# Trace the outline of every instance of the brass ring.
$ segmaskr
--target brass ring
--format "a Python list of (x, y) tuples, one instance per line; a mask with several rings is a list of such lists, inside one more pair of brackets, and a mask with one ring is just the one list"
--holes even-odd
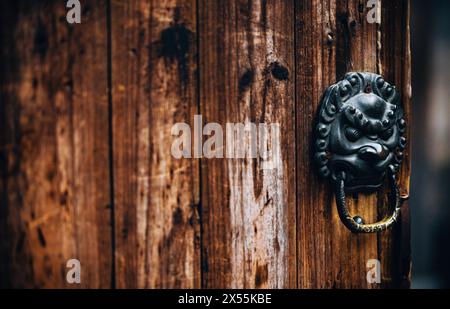
[(392, 226), (398, 219), (400, 214), (401, 202), (399, 190), (395, 177), (395, 168), (391, 165), (388, 170), (389, 176), (389, 181), (392, 192), (391, 192), (389, 201), (390, 205), (395, 205), (394, 208), (393, 213), (377, 223), (369, 224), (359, 223), (355, 221), (355, 217), (352, 216), (349, 211), (346, 203), (345, 192), (345, 187), (344, 183), (345, 179), (345, 172), (341, 172), (337, 175), (335, 185), (335, 194), (337, 207), (339, 216), (344, 225), (353, 233), (375, 233), (383, 231)]

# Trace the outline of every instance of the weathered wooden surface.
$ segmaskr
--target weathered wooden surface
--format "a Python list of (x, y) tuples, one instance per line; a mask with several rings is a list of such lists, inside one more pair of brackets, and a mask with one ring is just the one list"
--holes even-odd
[[(295, 159), (294, 142), (294, 66), (293, 3), (288, 1), (210, 1), (200, 1), (199, 19), (203, 22), (199, 25), (200, 49), (200, 104), (204, 122), (217, 122), (223, 126), (227, 123), (279, 123), (281, 136), (277, 141), (281, 159), (273, 169), (263, 169), (264, 159), (202, 159), (202, 220), (203, 224), (202, 251), (203, 283), (205, 287), (219, 287), (272, 288), (295, 287), (295, 165), (289, 161)], [(244, 144), (235, 144), (236, 149), (243, 147), (249, 151), (251, 139), (247, 136)], [(226, 135), (225, 147), (230, 141), (230, 136)], [(258, 138), (258, 145), (264, 141)]]
[(112, 20), (112, 98), (114, 179), (116, 266), (117, 288), (189, 288), (200, 287), (200, 233), (198, 208), (199, 204), (199, 178), (198, 159), (175, 159), (171, 154), (171, 127), (178, 122), (191, 123), (197, 110), (196, 73), (196, 10), (195, 1), (155, 1), (112, 1)]
[[(413, 120), (411, 113), (412, 96), (411, 81), (410, 18), (411, 5), (408, 0), (400, 1), (384, 1), (382, 12), (381, 34), (380, 41), (380, 73), (384, 75), (386, 79), (392, 82), (400, 92), (404, 109), (405, 119), (409, 125), (405, 135), (409, 143), (405, 152), (401, 170), (398, 179), (400, 186), (400, 192), (404, 200), (401, 220), (392, 231), (386, 231), (378, 236), (379, 246), (379, 257), (382, 264), (382, 287), (387, 288), (400, 287), (409, 289), (410, 283), (411, 268), (410, 235), (409, 208), (407, 200), (409, 198), (411, 167), (411, 124)], [(378, 207), (383, 210), (386, 201), (382, 204), (378, 203)]]
[(2, 268), (0, 278), (2, 286), (25, 287), (70, 287), (66, 282), (66, 262), (73, 258), (79, 259), (82, 266), (81, 287), (111, 287), (111, 236), (108, 154), (108, 107), (107, 84), (107, 41), (105, 1), (87, 2), (84, 8), (83, 25), (69, 26), (65, 20), (66, 12), (65, 7), (53, 1), (16, 1), (1, 4), (1, 54), (0, 142), (1, 166), (0, 190), (1, 244), (0, 264)]
[[(339, 220), (330, 183), (318, 178), (311, 156), (312, 129), (322, 92), (348, 71), (371, 71), (381, 74), (399, 89), (402, 96), (407, 122), (411, 123), (410, 102), (409, 2), (405, 0), (382, 1), (381, 24), (368, 24), (366, 1), (272, 0), (263, 1), (189, 0), (83, 1), (82, 24), (67, 25), (64, 2), (19, 0), (11, 4), (0, 3), (0, 239), (0, 287), (80, 287), (66, 283), (66, 260), (77, 257), (82, 264), (81, 287), (158, 288), (238, 287), (243, 288), (375, 288), (408, 286), (410, 269), (408, 207), (403, 205), (401, 224), (379, 235), (352, 235)], [(257, 139), (269, 150), (279, 149), (280, 160), (271, 168), (264, 169), (267, 159), (235, 158), (176, 159), (171, 155), (172, 125), (183, 121), (193, 127), (194, 114), (202, 114), (203, 124), (215, 122), (223, 126), (224, 150), (230, 142), (225, 123), (280, 123), (279, 139)], [(351, 210), (369, 221), (377, 221), (385, 212), (385, 195), (381, 193), (349, 198)], [(382, 284), (367, 284), (366, 265), (368, 259), (380, 259), (382, 266)], [(407, 150), (399, 181), (403, 197), (409, 193), (410, 157)], [(248, 137), (234, 148), (248, 148), (252, 139)]]
[[(377, 288), (381, 285), (367, 283), (365, 275), (367, 271), (366, 264), (369, 259), (379, 259), (382, 264), (383, 286), (403, 286), (409, 278), (401, 278), (392, 285), (392, 277), (401, 271), (403, 276), (409, 275), (409, 263), (405, 255), (402, 261), (398, 261), (401, 255), (399, 246), (403, 246), (409, 237), (407, 230), (402, 230), (402, 225), (397, 225), (394, 231), (388, 231), (378, 235), (352, 235), (342, 224), (337, 213), (333, 194), (329, 185), (318, 178), (315, 168), (312, 164), (310, 148), (303, 146), (311, 144), (313, 123), (322, 93), (329, 85), (342, 78), (346, 72), (357, 71), (367, 71), (382, 74), (401, 91), (407, 119), (409, 119), (410, 92), (409, 51), (409, 9), (406, 1), (382, 1), (382, 25), (370, 24), (366, 21), (367, 12), (364, 1), (347, 1), (325, 2), (317, 0), (297, 1), (296, 11), (297, 47), (298, 53), (296, 70), (297, 78), (297, 180), (298, 282), (299, 287), (320, 288)], [(362, 216), (368, 222), (375, 222), (384, 215), (385, 196), (381, 193), (369, 195), (360, 194), (349, 201), (351, 211)], [(409, 171), (410, 161), (407, 154), (404, 162), (399, 182), (406, 193), (409, 189)], [(402, 220), (404, 227), (408, 227), (408, 210), (405, 204), (402, 213)]]

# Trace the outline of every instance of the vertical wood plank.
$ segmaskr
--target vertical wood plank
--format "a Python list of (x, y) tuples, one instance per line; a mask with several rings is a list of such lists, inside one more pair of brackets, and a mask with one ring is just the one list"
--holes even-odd
[[(368, 23), (367, 18), (369, 11), (367, 7), (367, 1), (357, 0), (353, 1), (343, 1), (337, 2), (337, 10), (336, 19), (337, 39), (336, 79), (341, 79), (346, 72), (355, 71), (377, 72), (377, 67), (379, 54), (377, 44), (377, 23)], [(341, 288), (377, 288), (379, 286), (367, 283), (367, 261), (378, 258), (377, 234), (353, 235), (344, 227), (339, 218), (333, 195), (333, 206), (332, 206), (334, 221), (340, 227), (334, 226), (340, 231), (332, 236), (334, 248), (348, 248), (344, 254), (334, 255), (333, 265), (337, 280), (335, 286)], [(360, 194), (352, 198), (348, 198), (350, 211), (362, 217), (367, 222), (375, 222), (379, 221), (377, 203), (378, 197), (377, 193), (365, 194)]]
[(111, 2), (112, 33), (112, 81), (113, 157), (115, 213), (116, 272), (117, 288), (194, 288), (200, 286), (200, 250), (198, 161), (190, 159), (175, 159), (171, 154), (171, 127), (178, 122), (184, 122), (192, 125), (193, 117), (197, 110), (196, 77), (196, 1), (147, 1), (143, 0), (127, 1), (116, 1)]
[(297, 1), (295, 10), (296, 20), (296, 72), (297, 76), (296, 87), (296, 119), (297, 135), (296, 139), (297, 161), (297, 218), (298, 286), (302, 288), (322, 288), (332, 286), (335, 274), (332, 273), (331, 235), (333, 226), (332, 217), (332, 195), (328, 187), (317, 176), (312, 160), (312, 152), (309, 147), (312, 143), (312, 133), (313, 123), (322, 94), (328, 85), (334, 82), (335, 76), (336, 40), (335, 21), (336, 5), (324, 6), (322, 1)]
[[(8, 4), (2, 3), (0, 8), (1, 32), (1, 44), (0, 153), (1, 171), (0, 188), (1, 285), (8, 287), (80, 287), (105, 288), (111, 285), (111, 241), (108, 148), (107, 53), (106, 16), (105, 1), (84, 1), (82, 23), (70, 26), (67, 22), (64, 2), (44, 1), (17, 1)], [(74, 258), (81, 262), (81, 285), (69, 285), (66, 281), (66, 261)]]
[[(202, 159), (202, 254), (203, 286), (229, 288), (280, 288), (296, 286), (295, 247), (295, 183), (294, 114), (294, 66), (293, 1), (199, 1), (200, 103), (204, 124), (214, 122), (223, 126), (224, 150), (234, 137), (225, 132), (226, 123), (265, 123), (269, 125), (275, 123), (280, 124), (280, 136), (266, 147), (274, 152), (279, 145), (280, 159), (274, 169), (263, 169), (265, 162), (262, 158), (253, 159), (248, 157), (239, 159), (224, 158)], [(247, 134), (242, 143), (234, 144), (231, 148), (236, 151), (243, 149), (249, 151), (252, 139)], [(258, 147), (265, 139), (258, 138)]]
[[(411, 263), (410, 240), (409, 206), (407, 202), (409, 195), (411, 167), (411, 129), (412, 123), (411, 106), (412, 100), (411, 77), (410, 23), (410, 0), (397, 0), (395, 1), (384, 1), (382, 12), (380, 46), (380, 70), (397, 88), (400, 93), (404, 109), (404, 116), (408, 126), (405, 136), (409, 142), (404, 154), (404, 158), (398, 178), (401, 196), (404, 200), (402, 207), (401, 218), (393, 230), (386, 231), (378, 236), (380, 245), (379, 250), (379, 256), (382, 263), (382, 288), (410, 288)], [(385, 198), (380, 206), (382, 215), (387, 211)]]
[[(390, 245), (378, 243), (377, 235), (352, 235), (341, 223), (337, 213), (333, 191), (329, 183), (318, 178), (316, 168), (311, 162), (311, 152), (308, 146), (312, 143), (313, 126), (321, 96), (327, 87), (343, 77), (346, 72), (353, 71), (379, 72), (381, 60), (380, 34), (389, 38), (399, 46), (408, 42), (395, 40), (393, 32), (385, 32), (375, 24), (368, 23), (366, 19), (368, 11), (365, 1), (354, 0), (348, 1), (327, 2), (314, 0), (302, 0), (296, 2), (297, 64), (296, 70), (297, 78), (296, 96), (297, 116), (297, 166), (298, 174), (297, 189), (298, 207), (297, 214), (298, 226), (297, 230), (298, 246), (298, 286), (304, 288), (377, 288), (379, 285), (369, 285), (366, 280), (366, 264), (368, 260), (378, 258), (380, 246), (389, 246), (385, 250), (390, 251)], [(368, 222), (378, 221), (378, 205), (385, 199), (380, 195), (368, 195), (360, 194), (356, 197), (348, 197), (351, 212), (360, 215)], [(394, 15), (405, 14), (406, 8), (399, 8), (400, 12), (383, 1), (383, 9)], [(408, 90), (400, 79), (390, 79), (390, 72), (380, 72), (384, 74), (387, 80), (400, 86), (402, 92)], [(410, 29), (404, 24), (398, 25), (395, 32), (407, 33)], [(383, 49), (387, 53), (385, 57), (397, 57), (399, 51)], [(409, 63), (409, 59), (401, 58), (403, 65)], [(399, 234), (398, 229), (390, 233)], [(403, 172), (403, 179), (408, 172)]]

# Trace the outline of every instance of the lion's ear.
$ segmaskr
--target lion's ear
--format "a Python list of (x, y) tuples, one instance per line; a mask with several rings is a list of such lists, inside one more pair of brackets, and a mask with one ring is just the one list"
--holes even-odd
[(343, 103), (337, 99), (341, 99), (339, 95), (339, 87), (337, 84), (328, 88), (322, 97), (319, 109), (319, 113), (318, 123), (316, 129), (316, 140), (314, 152), (314, 159), (319, 171), (320, 175), (325, 178), (329, 177), (331, 173), (327, 165), (328, 161), (327, 151), (328, 145), (328, 141), (331, 128), (331, 123), (336, 119), (337, 115), (340, 111)]
[(333, 86), (328, 89), (323, 96), (320, 106), (320, 122), (321, 122), (327, 125), (335, 120), (336, 117), (342, 106), (342, 100), (339, 105), (339, 103), (337, 100), (338, 94), (337, 96), (338, 90), (336, 92), (337, 86)]

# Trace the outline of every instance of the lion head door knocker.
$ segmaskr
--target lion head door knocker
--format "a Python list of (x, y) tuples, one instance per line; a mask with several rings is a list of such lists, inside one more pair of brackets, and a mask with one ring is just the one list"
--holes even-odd
[[(355, 233), (371, 233), (383, 231), (395, 223), (399, 216), (401, 202), (395, 176), (399, 169), (402, 160), (406, 142), (404, 135), (406, 125), (400, 104), (399, 95), (395, 88), (385, 81), (381, 76), (370, 73), (348, 73), (343, 80), (329, 87), (323, 96), (320, 108), (315, 143), (315, 160), (318, 166), (321, 176), (332, 179), (335, 187), (335, 194), (338, 211), (341, 220), (348, 229)], [(389, 198), (391, 209), (391, 214), (379, 222), (366, 225), (362, 217), (351, 215), (346, 204), (345, 193), (373, 192), (382, 186), (386, 176), (389, 181), (391, 190)]]

